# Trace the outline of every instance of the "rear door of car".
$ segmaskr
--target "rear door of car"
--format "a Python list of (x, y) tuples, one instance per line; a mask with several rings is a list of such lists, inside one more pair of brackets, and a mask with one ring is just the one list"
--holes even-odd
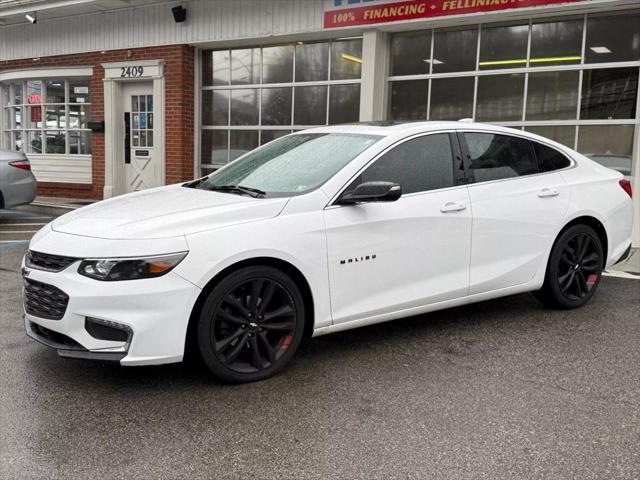
[(488, 131), (462, 131), (458, 133), (466, 164), (468, 188), (473, 218), (470, 270), (470, 295), (486, 292), (523, 284), (531, 280), (539, 268), (544, 268), (542, 262), (546, 250), (553, 240), (569, 206), (569, 189), (562, 177), (554, 168), (545, 167), (543, 158), (538, 161), (536, 154), (536, 142), (520, 136)]
[(471, 217), (461, 155), (455, 133), (448, 131), (416, 136), (402, 141), (389, 149), (363, 169), (343, 191), (351, 191), (360, 183), (372, 181), (388, 181), (402, 184), (402, 198), (392, 202), (376, 202), (347, 205), (332, 204), (325, 209), (332, 314), (335, 323), (388, 314), (429, 304), (466, 296), (468, 291), (469, 259), (471, 235)]

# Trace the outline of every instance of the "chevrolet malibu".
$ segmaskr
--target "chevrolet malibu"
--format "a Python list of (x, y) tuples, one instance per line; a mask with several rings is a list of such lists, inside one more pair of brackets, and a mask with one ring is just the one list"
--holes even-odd
[(316, 128), (285, 136), (250, 152), (211, 175), (191, 182), (143, 191), (100, 202), (65, 215), (43, 228), (32, 240), (23, 267), (25, 323), (28, 335), (66, 357), (112, 360), (124, 365), (146, 365), (179, 362), (190, 348), (198, 352), (212, 373), (226, 382), (250, 382), (270, 377), (288, 364), (305, 336), (316, 336), (441, 309), (529, 291), (544, 303), (557, 309), (582, 307), (596, 292), (603, 269), (623, 259), (630, 251), (633, 210), (630, 184), (619, 174), (560, 144), (523, 131), (465, 122), (427, 123), (396, 125), (377, 123)]

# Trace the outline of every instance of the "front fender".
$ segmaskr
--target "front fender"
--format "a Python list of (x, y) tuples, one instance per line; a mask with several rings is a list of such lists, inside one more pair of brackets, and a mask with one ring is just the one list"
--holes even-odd
[(276, 259), (287, 263), (299, 270), (309, 284), (314, 302), (315, 327), (331, 325), (331, 318), (328, 279), (325, 229), (321, 212), (308, 212), (244, 224), (209, 232), (204, 232), (187, 236), (190, 254), (173, 270), (179, 275), (201, 288), (205, 287), (214, 277), (224, 270), (240, 262), (264, 257)]

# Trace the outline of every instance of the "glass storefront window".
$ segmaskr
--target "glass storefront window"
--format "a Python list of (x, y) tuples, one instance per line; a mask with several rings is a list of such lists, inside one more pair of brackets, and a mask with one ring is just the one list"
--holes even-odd
[(45, 131), (46, 141), (46, 148), (45, 152), (49, 154), (64, 154), (66, 150), (66, 140), (64, 132), (56, 131)]
[(332, 42), (331, 47), (331, 66), (330, 79), (333, 80), (359, 79), (361, 77), (362, 55), (362, 39), (351, 39), (349, 40), (341, 40)]
[(262, 130), (260, 137), (260, 144), (264, 146), (264, 144), (291, 133), (291, 130)]
[(510, 74), (506, 75), (490, 75), (478, 77), (476, 116), (476, 121), (516, 121), (522, 119), (522, 115), (524, 92), (524, 74)]
[(10, 135), (3, 134), (0, 138), (3, 142), (2, 148), (16, 148), (29, 154), (48, 155), (91, 155), (91, 132), (88, 128), (91, 112), (89, 79), (85, 78), (62, 79), (58, 78), (17, 80), (7, 83), (0, 84), (3, 117), (2, 129)]
[(525, 130), (560, 143), (570, 148), (575, 148), (575, 141), (576, 127), (574, 126), (560, 125), (562, 126), (529, 126), (525, 128)]
[(64, 129), (66, 126), (66, 111), (64, 105), (45, 105), (46, 119), (46, 123), (45, 127), (47, 128)]
[(411, 81), (397, 81), (391, 82), (391, 90), (390, 99), (389, 118), (393, 120), (426, 120), (427, 116), (428, 86), (428, 81), (424, 80), (415, 80)]
[(88, 126), (88, 122), (90, 117), (89, 106), (81, 105), (69, 105), (69, 128), (78, 129), (86, 129)]
[(295, 82), (318, 81), (323, 81), (328, 79), (329, 52), (329, 42), (313, 43), (305, 43), (299, 42), (295, 48)]
[(201, 168), (212, 169), (236, 158), (250, 146), (257, 146), (292, 131), (314, 126), (355, 121), (359, 120), (360, 100), (360, 81), (362, 62), (362, 38), (350, 38), (326, 41), (304, 42), (300, 41), (284, 45), (256, 47), (227, 50), (206, 50), (202, 51), (201, 102), (200, 120), (201, 124)]
[(65, 85), (64, 80), (47, 80), (46, 83), (46, 103), (65, 103)]
[(313, 86), (295, 87), (295, 92), (294, 123), (297, 125), (322, 125), (326, 124), (327, 94), (327, 86)]
[(42, 82), (39, 80), (30, 80), (26, 82), (26, 104), (38, 104), (42, 103)]
[(282, 46), (268, 47), (263, 48), (262, 56), (262, 83), (285, 83), (293, 81), (293, 65), (294, 49), (293, 45), (286, 45)]
[(229, 90), (218, 90), (214, 91), (210, 90), (206, 90), (202, 92), (202, 125), (228, 125), (229, 121)]
[(512, 25), (507, 26), (483, 27), (481, 31), (479, 67), (484, 70), (491, 69), (525, 67), (527, 62), (528, 25)]
[(68, 80), (69, 96), (69, 103), (89, 103), (89, 80), (81, 79), (77, 80)]
[(461, 71), (474, 71), (476, 68), (476, 62), (477, 52), (476, 47), (478, 39), (478, 27), (472, 28), (436, 31), (434, 38), (433, 59), (433, 73), (443, 73)]
[(583, 75), (580, 119), (628, 119), (635, 118), (638, 92), (638, 67), (628, 68), (602, 69), (584, 70)]
[(329, 124), (335, 124), (357, 122), (359, 118), (360, 84), (348, 84), (346, 85), (331, 85), (329, 93)]
[(27, 140), (26, 151), (28, 153), (40, 154), (44, 153), (43, 149), (42, 140), (42, 131), (38, 130), (36, 131), (27, 131), (26, 134), (27, 134), (26, 139)]
[[(10, 110), (13, 112), (12, 118), (13, 120), (13, 128), (18, 129), (22, 128), (23, 124), (22, 120), (22, 116), (23, 108), (29, 108), (27, 107), (15, 107)], [(34, 111), (41, 112), (41, 107), (30, 107)]]
[(292, 111), (292, 87), (282, 87), (280, 88), (270, 88), (262, 89), (262, 125), (290, 125), (292, 121), (291, 117)]
[(248, 49), (242, 49), (232, 50), (230, 58), (231, 60), (231, 84), (235, 85), (242, 84), (258, 84), (260, 81), (260, 48), (250, 48)]
[(11, 88), (13, 97), (13, 101), (8, 104), (9, 105), (20, 105), (24, 103), (23, 98), (23, 84), (21, 83), (16, 82), (11, 85)]
[(250, 151), (258, 147), (259, 130), (231, 130), (230, 133), (229, 161), (232, 161)]
[(526, 112), (526, 120), (542, 120), (575, 119), (577, 114), (579, 71), (559, 71), (557, 72), (550, 72), (530, 73), (528, 79), (527, 105)]
[[(91, 131), (69, 131), (69, 149), (71, 154), (89, 154), (91, 151)], [(150, 130), (149, 133), (153, 133)]]
[(640, 60), (640, 12), (628, 12), (617, 15), (589, 15), (587, 22), (586, 43), (585, 47), (586, 63), (593, 63), (635, 61)]
[(230, 121), (231, 125), (257, 125), (259, 116), (258, 93), (258, 89), (237, 89), (231, 91), (231, 114)]
[(14, 149), (18, 151), (23, 151), (23, 140), (24, 136), (22, 131), (15, 131), (13, 132), (14, 144)]
[(393, 35), (391, 39), (391, 75), (408, 75), (429, 73), (429, 68), (431, 52), (431, 31), (420, 31)]
[(578, 146), (577, 150), (601, 164), (608, 167), (619, 171), (626, 176), (631, 176), (633, 172), (632, 161), (634, 125), (581, 125), (578, 131)]
[(205, 164), (214, 164), (219, 165), (228, 163), (228, 130), (203, 130), (201, 133), (201, 162)]
[(202, 58), (202, 86), (229, 85), (230, 81), (230, 53), (228, 50), (210, 51), (211, 50), (203, 52)]
[(580, 63), (582, 54), (583, 18), (573, 20), (533, 23), (531, 31), (531, 46), (529, 62), (530, 66), (540, 66), (563, 65)]
[(431, 96), (429, 120), (459, 120), (463, 118), (471, 118), (473, 114), (474, 77), (459, 77), (457, 78), (434, 78), (431, 83)]
[(633, 147), (633, 133), (634, 129), (633, 125), (583, 125), (579, 127), (578, 138), (578, 151), (586, 155), (593, 154), (608, 154), (631, 155)]

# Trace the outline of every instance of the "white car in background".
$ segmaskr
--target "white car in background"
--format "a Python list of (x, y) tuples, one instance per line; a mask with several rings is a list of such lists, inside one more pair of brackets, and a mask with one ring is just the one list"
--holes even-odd
[(196, 348), (213, 374), (230, 383), (265, 379), (283, 368), (291, 359), (305, 335), (320, 335), (464, 304), (530, 291), (551, 307), (580, 308), (595, 294), (603, 270), (629, 253), (633, 212), (630, 186), (620, 175), (557, 143), (519, 130), (461, 122), (397, 124), (360, 124), (318, 128), (291, 134), (262, 146), (207, 177), (192, 182), (138, 192), (88, 206), (58, 218), (33, 237), (24, 265), (25, 328), (31, 337), (58, 350), (61, 356), (115, 360), (124, 365), (147, 365), (182, 361), (186, 348)]

